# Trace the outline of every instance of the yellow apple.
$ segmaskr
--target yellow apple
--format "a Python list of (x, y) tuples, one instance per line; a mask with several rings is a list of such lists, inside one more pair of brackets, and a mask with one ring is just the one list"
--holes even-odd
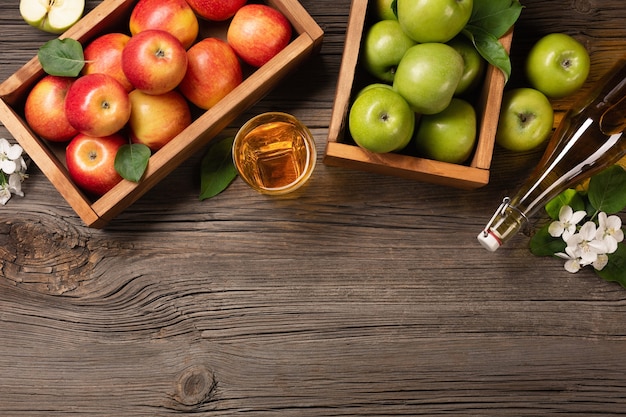
[(145, 30), (152, 29), (158, 29), (166, 31), (177, 37), (186, 50), (189, 48), (197, 38), (199, 30), (199, 24), (196, 15), (189, 5), (186, 0), (139, 0), (133, 9), (129, 21), (129, 28), (132, 35), (135, 35)]
[(25, 119), (30, 128), (38, 135), (47, 140), (55, 142), (63, 142), (68, 141), (74, 137), (78, 132), (69, 122), (66, 114), (64, 105), (66, 96), (75, 79), (70, 77), (63, 77), (47, 75), (35, 84), (29, 93), (26, 100), (24, 110)]
[(84, 52), (85, 65), (82, 70), (83, 75), (95, 73), (102, 73), (110, 75), (119, 81), (125, 88), (129, 92), (134, 88), (123, 72), (121, 64), (122, 51), (130, 39), (128, 35), (121, 33), (112, 32), (100, 36), (93, 40), (85, 47)]
[(145, 144), (153, 151), (157, 151), (191, 124), (192, 119), (190, 109), (184, 97), (176, 91), (172, 91), (159, 95), (151, 95), (138, 90), (133, 90), (129, 95), (131, 106), (131, 116), (128, 123), (131, 142)]

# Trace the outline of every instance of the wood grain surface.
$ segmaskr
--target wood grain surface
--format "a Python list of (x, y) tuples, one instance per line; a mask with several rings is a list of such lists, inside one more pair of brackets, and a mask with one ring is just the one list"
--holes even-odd
[[(203, 153), (198, 153), (100, 231), (86, 227), (35, 165), (23, 185), (24, 198), (14, 197), (0, 209), (0, 416), (36, 416), (369, 416), (430, 415), (485, 416), (626, 415), (626, 289), (603, 281), (590, 271), (567, 274), (560, 260), (532, 257), (521, 235), (492, 255), (480, 247), (475, 238), (505, 195), (511, 194), (540, 157), (540, 151), (512, 155), (496, 147), (490, 184), (473, 192), (322, 165), (322, 161), (349, 12), (349, 0), (301, 0), (326, 33), (321, 52), (222, 133), (230, 136), (245, 119), (269, 109), (291, 112), (311, 128), (317, 142), (319, 160), (309, 185), (297, 194), (273, 199), (256, 193), (237, 179), (223, 194), (199, 202), (199, 164)], [(512, 44), (514, 71), (510, 86), (523, 85), (522, 61), (531, 44), (544, 34), (562, 30), (585, 43), (592, 56), (591, 82), (626, 51), (626, 11), (621, 0), (527, 1)], [(0, 0), (0, 75), (3, 80), (22, 66), (51, 36), (27, 26), (20, 18), (17, 1)], [(571, 98), (553, 103), (558, 111), (566, 109)], [(0, 125), (0, 137), (11, 137)]]

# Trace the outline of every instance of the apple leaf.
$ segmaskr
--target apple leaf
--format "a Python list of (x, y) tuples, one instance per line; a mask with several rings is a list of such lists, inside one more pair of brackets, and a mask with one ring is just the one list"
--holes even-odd
[(482, 28), (498, 38), (502, 37), (514, 24), (520, 16), (523, 6), (516, 0), (474, 0), (472, 12), (469, 23), (470, 25)]
[(126, 144), (119, 149), (116, 155), (114, 166), (117, 172), (124, 178), (137, 183), (143, 175), (147, 167), (151, 155), (151, 151), (149, 147), (143, 144)]
[(201, 190), (199, 198), (201, 200), (207, 199), (217, 195), (227, 188), (230, 183), (237, 177), (237, 172), (232, 159), (232, 146), (234, 137), (223, 139), (211, 146), (201, 162)]
[(561, 208), (566, 205), (570, 206), (574, 211), (585, 210), (585, 202), (582, 196), (577, 190), (569, 188), (559, 194), (545, 205), (545, 209), (549, 216), (553, 220), (558, 220)]
[(85, 64), (83, 48), (80, 42), (70, 38), (60, 39), (56, 38), (47, 42), (39, 48), (38, 54), (38, 58), (45, 72), (50, 75), (74, 77), (78, 76)]
[(470, 39), (481, 56), (490, 64), (498, 68), (504, 73), (506, 82), (510, 78), (511, 72), (511, 66), (510, 57), (496, 36), (483, 29), (483, 28), (467, 25), (464, 30), (464, 32)]
[(626, 170), (619, 165), (614, 165), (591, 177), (588, 188), (588, 198), (595, 209), (599, 211), (603, 211), (608, 214), (613, 214), (618, 213), (626, 207)]
[(558, 239), (551, 236), (548, 231), (550, 224), (546, 224), (540, 229), (534, 233), (529, 242), (529, 247), (532, 254), (536, 256), (554, 256), (555, 253), (564, 252), (567, 245), (563, 239), (558, 238)]
[(511, 64), (509, 55), (499, 41), (499, 38), (505, 34), (515, 23), (519, 17), (523, 7), (518, 0), (474, 0), (472, 14), (468, 23), (464, 28), (463, 32), (474, 44), (477, 50), (484, 59), (490, 64), (500, 69), (505, 75), (505, 80), (508, 81), (511, 73)]

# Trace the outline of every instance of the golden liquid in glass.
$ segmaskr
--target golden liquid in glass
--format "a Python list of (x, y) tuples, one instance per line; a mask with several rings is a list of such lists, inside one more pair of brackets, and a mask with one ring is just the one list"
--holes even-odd
[(254, 188), (260, 191), (273, 190), (287, 192), (293, 187), (299, 186), (301, 180), (306, 181), (307, 176), (303, 176), (312, 170), (313, 156), (314, 152), (310, 147), (307, 137), (308, 132), (298, 125), (289, 121), (271, 120), (258, 126), (254, 126), (239, 133), (237, 140), (238, 144), (233, 148), (233, 159), (241, 177)]

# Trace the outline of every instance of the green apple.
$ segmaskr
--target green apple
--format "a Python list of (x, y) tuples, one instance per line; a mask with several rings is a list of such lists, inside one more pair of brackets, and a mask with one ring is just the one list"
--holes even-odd
[(441, 43), (425, 43), (415, 45), (409, 49), (399, 63), (394, 80), (393, 86), (408, 102), (415, 112), (423, 114), (433, 114), (441, 112), (448, 106), (461, 79), (464, 67), (463, 58), (455, 49), (448, 45)]
[(350, 109), (348, 119), (349, 132), (358, 146), (376, 153), (386, 153), (400, 150), (407, 146), (413, 135), (415, 124), (415, 115), (404, 98), (391, 88), (381, 87), (374, 87), (362, 92), (355, 100)]
[(363, 47), (362, 62), (366, 70), (372, 75), (385, 82), (393, 82), (397, 67), (400, 61), (408, 49), (416, 44), (415, 42), (405, 34), (397, 20), (381, 20), (372, 25), (366, 32)]
[(85, 6), (85, 0), (20, 0), (19, 8), (22, 18), (30, 25), (47, 32), (58, 34), (63, 32), (68, 29), (82, 17)]
[(435, 42), (447, 42), (459, 34), (466, 25), (470, 19), (473, 7), (473, 0), (397, 0), (397, 14), (398, 20), (404, 30), (411, 38), (420, 43)]
[(427, 158), (445, 162), (460, 164), (466, 161), (472, 153), (476, 142), (477, 128), (476, 112), (470, 103), (460, 98), (453, 98), (448, 107), (441, 112), (433, 115), (423, 115), (420, 119), (419, 123), (415, 130), (415, 143), (419, 154)]
[(455, 92), (455, 95), (459, 96), (463, 94), (471, 92), (481, 84), (483, 80), (486, 66), (486, 62), (473, 44), (467, 37), (460, 35), (448, 42), (448, 45), (453, 47), (462, 57), (464, 62), (464, 67), (463, 74)]
[(358, 97), (365, 92), (373, 88), (385, 88), (392, 89), (393, 91), (393, 87), (391, 85), (383, 83), (373, 83), (367, 85), (357, 92), (356, 96), (354, 97)]
[(584, 46), (574, 38), (564, 33), (552, 33), (541, 38), (530, 50), (526, 61), (525, 71), (530, 84), (550, 98), (559, 98), (567, 96), (579, 90), (587, 79), (590, 69), (590, 59), (589, 54)]
[(553, 109), (549, 100), (544, 94), (534, 88), (517, 88), (504, 93), (496, 135), (496, 143), (508, 150), (519, 152), (527, 151), (537, 148), (547, 140), (551, 134), (554, 121)]
[(392, 8), (392, 4), (394, 0), (375, 0), (374, 4), (376, 16), (379, 20), (397, 20), (397, 17), (394, 12)]

